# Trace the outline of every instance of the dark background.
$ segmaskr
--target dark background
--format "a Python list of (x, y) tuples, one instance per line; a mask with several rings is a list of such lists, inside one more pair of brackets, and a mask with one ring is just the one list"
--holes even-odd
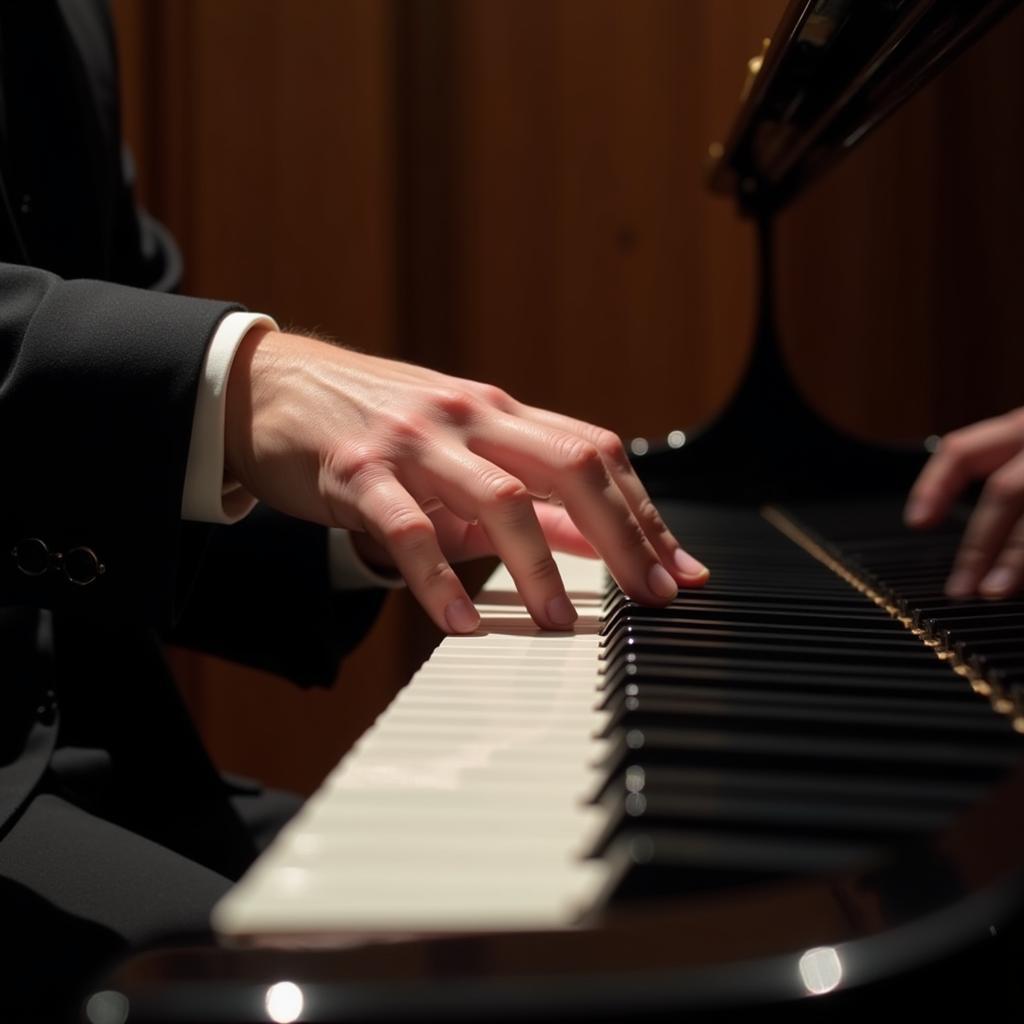
[[(784, 0), (113, 0), (121, 45), (127, 135), (138, 159), (142, 200), (173, 229), (186, 254), (188, 293), (234, 300), (357, 347), (500, 384), (521, 398), (588, 418), (630, 437), (695, 425), (722, 406), (748, 351), (755, 288), (752, 233), (726, 201), (709, 195), (703, 181), (708, 144), (725, 136), (736, 110), (748, 60), (774, 28)], [(874, 438), (915, 439), (1024, 403), (1024, 137), (1024, 10), (1019, 9), (782, 217), (778, 234), (781, 326), (796, 375), (817, 408), (847, 430)], [(405, 594), (396, 597), (334, 692), (303, 694), (274, 678), (182, 652), (174, 656), (183, 688), (219, 764), (308, 792), (319, 781), (428, 652), (437, 635)]]

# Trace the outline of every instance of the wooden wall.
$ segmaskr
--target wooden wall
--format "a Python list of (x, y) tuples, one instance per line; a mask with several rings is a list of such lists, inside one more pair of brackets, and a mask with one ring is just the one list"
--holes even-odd
[[(502, 384), (524, 399), (572, 412), (631, 436), (693, 425), (719, 408), (741, 369), (748, 342), (755, 286), (751, 229), (702, 187), (706, 146), (728, 130), (749, 58), (776, 23), (782, 0), (114, 0), (123, 53), (126, 131), (139, 157), (142, 198), (172, 228), (186, 249), (188, 292), (235, 299), (356, 346)], [(872, 436), (916, 437), (1022, 401), (1021, 204), (1024, 11), (883, 129), (782, 219), (779, 243), (782, 326), (801, 381), (822, 408), (849, 429)], [(407, 597), (398, 596), (333, 693), (299, 694), (282, 682), (191, 655), (177, 657), (183, 686), (220, 763), (307, 791), (328, 770), (436, 639)]]
[(1019, 297), (1024, 274), (1024, 130), (1024, 9), (1019, 8), (814, 187), (781, 220), (779, 233), (781, 322), (797, 376), (822, 411), (849, 430), (869, 437), (908, 439), (946, 430), (1024, 403), (1024, 306)]

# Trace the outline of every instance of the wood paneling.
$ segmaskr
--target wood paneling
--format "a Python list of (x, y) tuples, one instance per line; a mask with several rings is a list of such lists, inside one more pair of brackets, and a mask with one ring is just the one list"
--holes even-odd
[[(118, 0), (115, 10), (121, 41), (127, 134), (138, 155), (142, 198), (172, 229), (185, 251), (187, 293), (237, 300), (294, 324), (381, 354), (396, 354), (395, 101), (394, 6), (372, 0), (217, 0)], [(302, 693), (282, 680), (186, 652), (175, 652), (175, 664), (189, 703), (219, 764), (302, 791), (309, 791), (371, 721), (435, 639), (406, 595), (397, 595), (332, 692)]]
[[(752, 231), (702, 182), (707, 144), (728, 131), (750, 57), (776, 23), (783, 0), (115, 0), (124, 49), (127, 132), (139, 152), (143, 197), (179, 236), (185, 250), (190, 292), (242, 300), (289, 323), (318, 328), (350, 344), (498, 383), (525, 399), (600, 422), (628, 436), (691, 426), (719, 409), (747, 357), (756, 285)], [(778, 239), (782, 329), (802, 383), (820, 407), (849, 429), (874, 436), (917, 436), (1021, 400), (1020, 205), (1023, 11), (785, 214)], [(311, 787), (413, 668), (435, 637), (406, 597), (396, 600), (332, 694), (299, 694), (283, 682), (182, 654), (180, 675), (219, 762), (303, 789)]]
[(780, 3), (682, 3), (671, 0), (523, 0), (515, 3), (460, 1), (449, 6), (455, 38), (446, 56), (454, 70), (448, 140), (454, 150), (448, 233), (454, 248), (446, 293), (453, 305), (443, 323), (449, 335), (427, 350), (459, 374), (496, 381), (530, 402), (567, 411), (626, 434), (657, 433), (706, 417), (720, 404), (738, 371), (749, 337), (753, 290), (752, 246), (748, 228), (703, 189), (704, 153), (736, 105), (745, 65)]
[(819, 409), (848, 430), (876, 438), (919, 438), (1024, 404), (1024, 306), (1016, 299), (1024, 276), (1024, 203), (1021, 199), (1024, 164), (1024, 67), (1018, 58), (1024, 47), (1024, 10), (1019, 8), (822, 180), (781, 219), (779, 285), (782, 331), (798, 378)]

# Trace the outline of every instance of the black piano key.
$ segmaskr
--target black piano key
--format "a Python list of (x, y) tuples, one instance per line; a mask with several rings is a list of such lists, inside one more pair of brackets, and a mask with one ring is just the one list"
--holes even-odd
[(629, 792), (642, 792), (652, 787), (667, 791), (744, 794), (753, 796), (781, 794), (788, 798), (826, 799), (834, 803), (856, 802), (893, 807), (928, 805), (951, 810), (967, 806), (984, 793), (984, 785), (958, 779), (877, 777), (854, 774), (833, 774), (799, 773), (775, 769), (746, 771), (732, 767), (719, 768), (677, 767), (649, 763), (641, 759), (627, 760), (624, 771), (605, 780), (593, 797), (593, 802), (611, 806)]
[(638, 656), (658, 656), (717, 655), (733, 661), (788, 662), (803, 660), (826, 663), (836, 660), (878, 670), (929, 665), (936, 660), (935, 653), (923, 645), (910, 643), (905, 646), (881, 649), (867, 645), (836, 643), (811, 643), (783, 642), (774, 644), (766, 640), (746, 640), (741, 637), (715, 640), (696, 638), (661, 638), (642, 641), (626, 635), (622, 640), (613, 640), (606, 646), (606, 660), (611, 663), (632, 653)]
[[(808, 508), (808, 521), (822, 547), (872, 593), (868, 596), (748, 510), (682, 510), (686, 519), (672, 524), (713, 571), (707, 587), (684, 591), (664, 609), (644, 609), (613, 590), (605, 607), (603, 701), (611, 716), (612, 753), (606, 758), (600, 800), (612, 813), (602, 852), (626, 865), (617, 898), (670, 894), (846, 867), (941, 826), (973, 802), (1017, 761), (1023, 741), (1007, 719), (995, 713), (952, 668), (968, 662), (1015, 696), (1024, 693), (1023, 601), (948, 600), (942, 592), (960, 540), (958, 528), (918, 535), (902, 527), (899, 507)], [(888, 614), (895, 605), (903, 621)]]
[(967, 599), (944, 599), (934, 602), (921, 604), (914, 610), (922, 619), (931, 618), (944, 618), (955, 619), (980, 615), (1003, 616), (1024, 614), (1024, 602), (1016, 600), (992, 601), (979, 598)]
[(621, 837), (604, 855), (614, 866), (618, 882), (609, 899), (613, 904), (686, 895), (715, 889), (761, 883), (774, 880), (833, 872), (871, 862), (882, 854), (880, 848), (866, 843), (789, 840), (762, 836), (680, 829), (639, 832)]
[(933, 742), (927, 739), (892, 739), (833, 736), (824, 737), (798, 733), (767, 733), (721, 728), (717, 729), (653, 728), (619, 730), (604, 766), (608, 775), (621, 771), (625, 763), (634, 759), (639, 751), (652, 763), (677, 766), (762, 767), (829, 773), (861, 772), (878, 776), (953, 778), (959, 780), (998, 780), (1012, 765), (1020, 753), (1019, 743), (997, 743), (987, 736), (970, 743), (961, 738), (951, 742)]
[(740, 624), (709, 621), (667, 625), (640, 624), (631, 620), (622, 624), (614, 636), (604, 643), (607, 650), (631, 637), (641, 644), (663, 640), (719, 639), (723, 641), (738, 638), (774, 643), (855, 644), (869, 644), (875, 649), (915, 650), (915, 645), (903, 633), (868, 627), (826, 627), (815, 625), (788, 624), (784, 626), (772, 626), (759, 623)]
[(950, 630), (951, 638), (956, 640), (958, 651), (962, 645), (964, 654), (979, 655), (996, 661), (1000, 657), (1024, 653), (1024, 644), (1020, 636), (980, 637), (971, 640), (969, 644), (961, 643), (959, 630)]
[(700, 684), (692, 682), (676, 685), (648, 685), (640, 680), (608, 693), (601, 705), (617, 723), (628, 717), (631, 724), (644, 714), (655, 715), (663, 708), (670, 712), (692, 700), (726, 700), (739, 706), (760, 704), (841, 713), (862, 711), (898, 715), (947, 715), (956, 723), (972, 718), (992, 725), (987, 727), (1003, 729), (1004, 725), (992, 713), (990, 706), (965, 686), (939, 696), (903, 695), (882, 687), (867, 693), (850, 692), (846, 687), (829, 690), (800, 688), (781, 684), (767, 688), (744, 687), (734, 684)]
[(780, 628), (790, 625), (867, 629), (898, 634), (903, 627), (886, 610), (858, 595), (857, 603), (848, 608), (823, 607), (819, 605), (800, 605), (760, 601), (720, 600), (703, 599), (688, 603), (684, 606), (670, 605), (664, 608), (647, 608), (629, 604), (606, 612), (602, 625), (606, 634), (627, 623), (664, 626), (697, 624), (704, 620), (724, 625), (734, 623)]
[[(1024, 651), (1013, 657), (1002, 657), (992, 667), (998, 674), (997, 678), (1001, 678), (1007, 686), (1019, 686), (1024, 684)], [(984, 671), (988, 671), (988, 666), (986, 662), (981, 667)]]
[(904, 740), (908, 742), (949, 743), (1007, 745), (1016, 753), (1019, 744), (1008, 723), (994, 715), (951, 714), (945, 711), (901, 711), (893, 704), (881, 708), (853, 703), (841, 708), (823, 701), (802, 703), (771, 701), (758, 698), (742, 700), (727, 692), (714, 697), (683, 697), (673, 694), (646, 698), (626, 697), (614, 711), (606, 735), (613, 735), (619, 730), (660, 730), (664, 729), (744, 731), (759, 734), (848, 738), (860, 741), (883, 740)]
[(592, 856), (602, 856), (621, 837), (664, 830), (713, 829), (721, 833), (735, 831), (749, 836), (760, 835), (818, 840), (824, 838), (876, 842), (925, 835), (947, 825), (955, 812), (954, 808), (920, 805), (885, 806), (874, 802), (839, 801), (802, 795), (696, 792), (651, 784), (642, 792), (626, 792), (611, 813), (606, 828), (595, 844)]
[(617, 607), (606, 614), (602, 632), (612, 632), (619, 624), (637, 616), (649, 621), (670, 623), (681, 620), (716, 619), (726, 621), (734, 620), (740, 622), (757, 621), (785, 623), (790, 622), (806, 622), (845, 624), (872, 624), (891, 623), (894, 629), (902, 628), (882, 610), (865, 600), (850, 610), (825, 612), (817, 605), (790, 605), (783, 608), (770, 602), (689, 601), (683, 606), (674, 604), (662, 609), (653, 609), (629, 603)]
[(672, 606), (676, 607), (729, 599), (744, 601), (759, 600), (781, 605), (794, 604), (816, 606), (820, 609), (825, 608), (840, 609), (862, 607), (866, 599), (855, 590), (831, 589), (818, 592), (808, 588), (774, 588), (763, 586), (731, 586), (713, 587), (708, 585), (699, 589), (681, 591), (682, 596), (675, 599)]
[(942, 634), (944, 639), (958, 639), (968, 641), (974, 639), (993, 639), (1016, 640), (1019, 649), (1024, 649), (1024, 616), (1014, 616), (999, 620), (993, 620), (986, 617), (972, 617), (958, 621), (954, 627), (939, 626), (934, 619), (926, 620), (925, 634)]
[(607, 699), (631, 686), (641, 685), (651, 690), (705, 682), (720, 687), (747, 687), (770, 692), (783, 691), (797, 694), (836, 693), (872, 695), (883, 694), (913, 698), (931, 698), (972, 705), (980, 699), (960, 678), (949, 672), (922, 672), (913, 677), (886, 675), (868, 675), (856, 671), (845, 673), (808, 672), (801, 674), (752, 666), (728, 668), (717, 665), (685, 666), (671, 662), (663, 664), (644, 664), (642, 671), (635, 663), (621, 665), (605, 674), (601, 688)]
[[(678, 609), (731, 606), (750, 607), (761, 607), (768, 610), (844, 614), (849, 611), (879, 615), (878, 609), (864, 596), (850, 587), (847, 593), (837, 592), (824, 597), (798, 591), (776, 592), (762, 589), (739, 592), (713, 589), (709, 587), (680, 590), (679, 595), (662, 610), (669, 615)], [(611, 617), (621, 606), (642, 607), (623, 597), (622, 601), (613, 598), (608, 604), (607, 613)], [(657, 613), (657, 609), (646, 608), (648, 612)]]
[(603, 690), (615, 689), (641, 676), (645, 681), (653, 683), (664, 680), (672, 683), (693, 678), (718, 678), (770, 686), (779, 681), (788, 685), (870, 687), (898, 688), (901, 692), (931, 690), (936, 687), (966, 689), (965, 683), (950, 672), (935, 672), (936, 668), (944, 668), (936, 657), (935, 663), (903, 667), (898, 670), (889, 669), (884, 673), (875, 673), (865, 666), (823, 662), (805, 662), (799, 659), (762, 666), (748, 660), (719, 656), (674, 656), (670, 658), (644, 657), (641, 665), (635, 653), (606, 664), (598, 687)]

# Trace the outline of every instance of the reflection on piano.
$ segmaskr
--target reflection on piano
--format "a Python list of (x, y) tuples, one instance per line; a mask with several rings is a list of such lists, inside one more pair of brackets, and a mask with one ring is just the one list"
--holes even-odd
[[(649, 446), (636, 461), (670, 524), (713, 568), (710, 585), (656, 611), (631, 604), (588, 563), (566, 561), (567, 585), (584, 612), (574, 636), (539, 635), (519, 606), (502, 571), (487, 586), (480, 637), (448, 638), (215, 914), (225, 948), (152, 954), (126, 964), (108, 985), (128, 995), (132, 1020), (605, 1020), (711, 1012), (735, 1019), (773, 1005), (845, 1018), (909, 998), (917, 1012), (971, 996), (987, 1009), (1018, 1007), (1024, 860), (1024, 602), (948, 601), (941, 591), (959, 531), (913, 536), (900, 525), (899, 504), (925, 453), (861, 445), (820, 421), (794, 388), (780, 354), (773, 315), (771, 217), (1009, 7), (1009, 0), (863, 2), (792, 0), (711, 178), (758, 221), (764, 282), (754, 352), (746, 376), (722, 417), (682, 446)], [(285, 979), (301, 1017), (280, 1015), (270, 1000)]]

